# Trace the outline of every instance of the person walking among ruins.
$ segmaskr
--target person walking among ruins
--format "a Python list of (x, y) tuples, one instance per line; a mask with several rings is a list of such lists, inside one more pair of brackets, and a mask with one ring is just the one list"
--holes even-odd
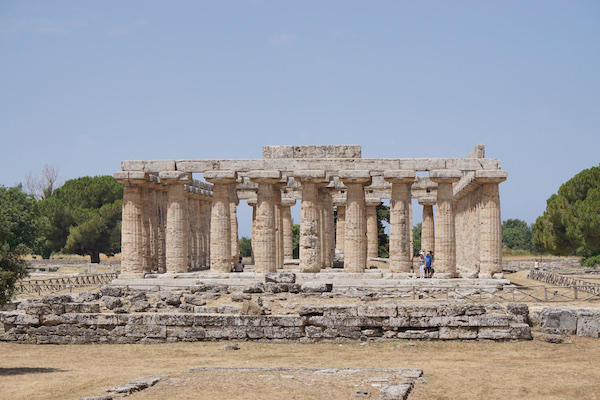
[(431, 278), (432, 274), (432, 265), (433, 259), (431, 255), (431, 252), (427, 252), (427, 254), (425, 258), (426, 271), (425, 276), (427, 278)]
[(419, 275), (420, 279), (424, 279), (425, 277), (425, 257), (422, 251), (419, 254)]

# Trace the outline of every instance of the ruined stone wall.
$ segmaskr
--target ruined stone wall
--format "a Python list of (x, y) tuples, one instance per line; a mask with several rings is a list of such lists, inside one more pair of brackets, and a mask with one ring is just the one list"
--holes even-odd
[[(528, 324), (528, 306), (510, 303), (505, 307), (491, 303), (476, 305), (442, 303), (436, 304), (399, 304), (394, 302), (356, 305), (303, 305), (292, 315), (258, 315), (240, 314), (239, 308), (229, 306), (215, 307), (196, 306), (194, 295), (177, 294), (161, 292), (164, 310), (149, 312), (149, 307), (141, 307), (145, 300), (136, 299), (140, 312), (132, 313), (119, 307), (121, 299), (106, 292), (102, 303), (92, 298), (77, 302), (70, 295), (46, 296), (35, 301), (25, 301), (14, 305), (13, 310), (0, 312), (0, 320), (5, 330), (1, 340), (39, 344), (138, 343), (155, 343), (189, 341), (239, 340), (295, 342), (303, 343), (403, 339), (432, 340), (531, 340), (531, 330)], [(144, 297), (138, 293), (132, 296)]]

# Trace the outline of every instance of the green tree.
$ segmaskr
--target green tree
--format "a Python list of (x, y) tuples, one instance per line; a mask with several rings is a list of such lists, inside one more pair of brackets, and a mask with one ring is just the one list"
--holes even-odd
[(299, 251), (300, 231), (300, 225), (298, 224), (293, 224), (292, 227), (292, 234), (293, 254), (293, 258), (298, 260), (299, 256)]
[(252, 253), (252, 248), (251, 239), (244, 236), (243, 236), (239, 239), (239, 243), (240, 253), (242, 257), (251, 257)]
[(21, 243), (11, 246), (14, 241), (15, 236), (10, 228), (10, 224), (6, 219), (2, 213), (0, 213), (0, 306), (5, 304), (11, 299), (14, 292), (15, 283), (27, 275), (26, 269), (27, 265), (22, 258), (27, 249), (25, 245)]
[(376, 207), (377, 216), (378, 238), (378, 256), (382, 258), (389, 258), (389, 236), (385, 233), (384, 226), (382, 221), (386, 221), (389, 225), (390, 219), (390, 207), (382, 204), (381, 204)]
[(582, 256), (582, 264), (589, 258), (594, 258), (600, 254), (600, 165), (580, 172), (560, 187), (557, 194), (553, 194), (547, 201), (547, 208), (543, 215), (537, 218), (534, 227), (534, 235), (535, 241), (542, 244), (549, 253), (556, 255), (563, 255), (576, 254)]
[(509, 219), (502, 222), (502, 242), (505, 247), (515, 250), (518, 249), (529, 251), (533, 251), (532, 236), (532, 228), (524, 221), (517, 219)]
[(24, 252), (31, 252), (41, 255), (45, 258), (49, 258), (51, 252), (44, 242), (44, 237), (42, 233), (46, 221), (41, 217), (37, 203), (33, 196), (27, 194), (22, 191), (22, 185), (9, 188), (0, 185), (0, 213), (4, 214), (5, 227), (11, 234), (7, 241), (12, 250), (16, 249), (19, 244), (25, 245)]
[(112, 255), (120, 251), (120, 233), (123, 189), (121, 185), (109, 176), (98, 176), (96, 177), (83, 177), (67, 181), (62, 187), (55, 190), (52, 195), (39, 203), (42, 214), (48, 219), (48, 224), (45, 230), (46, 242), (53, 251), (61, 251), (67, 253), (83, 255), (90, 255), (91, 263), (99, 263), (101, 253)]
[(413, 256), (418, 256), (421, 249), (421, 245), (422, 239), (421, 241), (422, 233), (422, 223), (418, 223), (417, 225), (413, 226)]

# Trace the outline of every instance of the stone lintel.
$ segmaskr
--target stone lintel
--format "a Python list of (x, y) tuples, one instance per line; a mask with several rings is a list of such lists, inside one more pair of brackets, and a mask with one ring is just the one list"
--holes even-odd
[(463, 172), (459, 170), (432, 170), (429, 177), (433, 182), (440, 183), (451, 183), (458, 182), (463, 176)]
[(388, 170), (384, 172), (384, 179), (389, 182), (394, 183), (411, 183), (415, 182), (415, 170)]
[(225, 184), (232, 183), (236, 182), (237, 178), (237, 174), (236, 171), (228, 170), (221, 170), (219, 171), (208, 171), (204, 172), (204, 179), (211, 183), (221, 183)]
[(146, 172), (155, 173), (162, 171), (176, 171), (176, 164), (175, 160), (130, 160), (128, 161), (123, 161), (121, 164), (121, 169), (124, 171), (142, 171)]
[(326, 175), (324, 170), (301, 170), (293, 172), (294, 179), (301, 182), (316, 183), (326, 183)]
[(244, 175), (247, 175), (251, 181), (258, 183), (273, 184), (280, 183), (281, 179), (281, 172), (274, 170), (252, 170), (254, 171), (249, 171)]
[(479, 183), (498, 183), (502, 182), (506, 180), (508, 176), (507, 170), (483, 170), (481, 171), (475, 171), (475, 180)]
[(371, 176), (369, 171), (361, 170), (342, 170), (338, 172), (339, 179), (345, 184), (354, 183), (371, 184)]
[(161, 171), (158, 175), (161, 180), (168, 184), (184, 184), (190, 182), (192, 179), (192, 174), (190, 173), (178, 171)]
[(119, 183), (127, 185), (138, 185), (147, 182), (148, 174), (144, 172), (140, 171), (121, 171), (114, 173), (114, 177)]
[(422, 205), (430, 205), (432, 206), (436, 204), (437, 200), (437, 199), (432, 197), (430, 198), (422, 198), (418, 199), (418, 203)]

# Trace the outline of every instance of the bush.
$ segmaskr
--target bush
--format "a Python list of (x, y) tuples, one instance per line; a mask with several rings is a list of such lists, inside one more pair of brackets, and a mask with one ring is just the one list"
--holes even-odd
[(581, 258), (580, 260), (580, 264), (585, 267), (592, 268), (596, 268), (600, 263), (600, 255), (590, 257), (586, 258)]

